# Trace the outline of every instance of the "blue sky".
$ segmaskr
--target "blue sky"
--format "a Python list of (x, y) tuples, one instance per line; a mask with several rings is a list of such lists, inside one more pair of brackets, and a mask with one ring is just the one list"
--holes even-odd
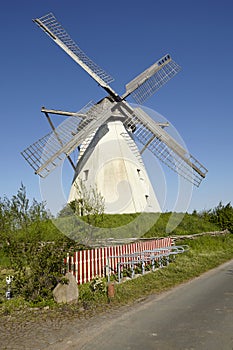
[[(104, 0), (96, 1), (81, 1), (27, 0), (15, 1), (1, 1), (0, 9), (1, 37), (0, 75), (1, 79), (1, 125), (0, 150), (1, 154), (0, 197), (10, 197), (18, 191), (21, 181), (25, 185), (29, 197), (41, 200), (39, 179), (20, 155), (21, 151), (49, 131), (49, 126), (40, 111), (41, 107), (78, 111), (91, 100), (97, 101), (105, 95), (104, 91), (33, 23), (32, 19), (52, 12), (87, 55), (116, 79), (111, 85), (119, 94), (124, 93), (124, 85), (165, 54), (169, 53), (182, 68), (181, 72), (158, 91), (145, 105), (158, 112), (175, 127), (183, 139), (192, 155), (207, 167), (209, 171), (206, 178), (198, 189), (194, 188), (188, 211), (214, 208), (221, 201), (225, 204), (233, 200), (232, 174), (233, 170), (232, 154), (233, 146), (233, 88), (232, 84), (233, 74), (233, 2), (229, 0), (164, 1), (145, 0), (141, 2), (121, 0), (114, 2)], [(177, 195), (176, 190), (176, 176), (168, 170), (164, 170), (168, 191), (163, 210), (173, 210)], [(156, 184), (156, 163), (149, 155), (146, 162), (152, 183)], [(73, 174), (64, 166), (64, 191), (68, 190)]]

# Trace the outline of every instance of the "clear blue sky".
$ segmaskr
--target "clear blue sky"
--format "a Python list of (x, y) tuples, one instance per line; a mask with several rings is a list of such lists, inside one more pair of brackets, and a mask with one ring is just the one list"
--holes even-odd
[[(0, 149), (1, 155), (0, 196), (10, 197), (18, 191), (21, 181), (25, 185), (29, 197), (41, 201), (39, 179), (20, 155), (21, 151), (49, 131), (49, 126), (40, 111), (41, 107), (78, 111), (91, 100), (97, 101), (105, 95), (104, 91), (32, 22), (32, 18), (39, 17), (52, 11), (71, 36), (87, 54), (91, 58), (116, 79), (111, 86), (119, 93), (123, 93), (125, 84), (166, 53), (170, 53), (176, 62), (182, 66), (182, 71), (144, 104), (163, 115), (176, 128), (192, 154), (209, 169), (207, 177), (198, 189), (194, 188), (188, 211), (213, 208), (221, 201), (225, 204), (233, 200), (233, 164), (232, 160), (233, 144), (233, 6), (232, 0), (160, 1), (149, 0), (137, 1), (120, 0), (113, 2), (104, 0), (96, 1), (14, 0), (2, 1), (0, 7), (1, 42), (0, 71), (1, 93), (1, 126)], [(177, 196), (174, 190), (176, 180), (175, 175), (166, 170), (167, 181), (169, 189), (164, 210), (172, 210)], [(156, 168), (149, 160), (149, 172), (154, 184)], [(73, 174), (68, 173), (64, 176), (65, 180), (64, 188), (68, 188)]]

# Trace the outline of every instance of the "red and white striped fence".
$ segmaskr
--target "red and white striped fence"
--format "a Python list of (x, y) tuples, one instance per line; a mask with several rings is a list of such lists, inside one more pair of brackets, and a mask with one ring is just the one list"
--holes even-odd
[[(90, 281), (97, 275), (102, 277), (105, 276), (105, 269), (108, 264), (110, 269), (110, 270), (117, 272), (117, 264), (120, 260), (119, 256), (127, 254), (132, 254), (137, 252), (141, 252), (145, 250), (153, 250), (153, 249), (171, 246), (173, 242), (172, 238), (160, 238), (162, 239), (157, 239), (145, 241), (140, 241), (133, 243), (122, 245), (113, 246), (93, 249), (89, 250), (83, 250), (75, 252), (72, 256), (67, 256), (66, 262), (67, 268), (67, 272), (73, 273), (76, 278), (78, 284), (82, 284)], [(129, 261), (130, 258), (124, 257), (124, 262)], [(110, 257), (114, 256), (114, 258)]]

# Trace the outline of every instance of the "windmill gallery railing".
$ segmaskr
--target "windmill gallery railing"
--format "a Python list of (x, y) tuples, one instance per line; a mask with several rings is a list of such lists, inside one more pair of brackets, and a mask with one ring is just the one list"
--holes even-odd
[(134, 268), (138, 265), (142, 265), (142, 274), (144, 271), (144, 267), (148, 264), (152, 264), (152, 271), (155, 267), (155, 261), (161, 263), (161, 258), (167, 259), (171, 255), (177, 254), (185, 251), (185, 247), (174, 246), (173, 238), (168, 237), (164, 238), (156, 239), (145, 241), (138, 241), (133, 243), (92, 249), (79, 251), (67, 256), (66, 263), (66, 271), (72, 273), (76, 278), (78, 284), (82, 284), (90, 281), (97, 275), (101, 277), (112, 274), (117, 274), (119, 283), (121, 279), (122, 268), (127, 266), (132, 269), (132, 278), (134, 274)]

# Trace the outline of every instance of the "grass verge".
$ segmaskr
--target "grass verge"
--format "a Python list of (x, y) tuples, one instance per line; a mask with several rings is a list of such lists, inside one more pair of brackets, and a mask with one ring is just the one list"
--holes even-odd
[(155, 293), (160, 293), (171, 288), (198, 276), (207, 271), (214, 268), (231, 259), (233, 259), (233, 234), (228, 234), (223, 236), (217, 237), (206, 236), (200, 237), (194, 240), (188, 240), (180, 242), (180, 244), (188, 244), (190, 248), (188, 252), (177, 256), (174, 262), (169, 264), (169, 266), (128, 281), (125, 282), (116, 286), (116, 298), (111, 302), (116, 303), (124, 304), (133, 302), (142, 297)]

